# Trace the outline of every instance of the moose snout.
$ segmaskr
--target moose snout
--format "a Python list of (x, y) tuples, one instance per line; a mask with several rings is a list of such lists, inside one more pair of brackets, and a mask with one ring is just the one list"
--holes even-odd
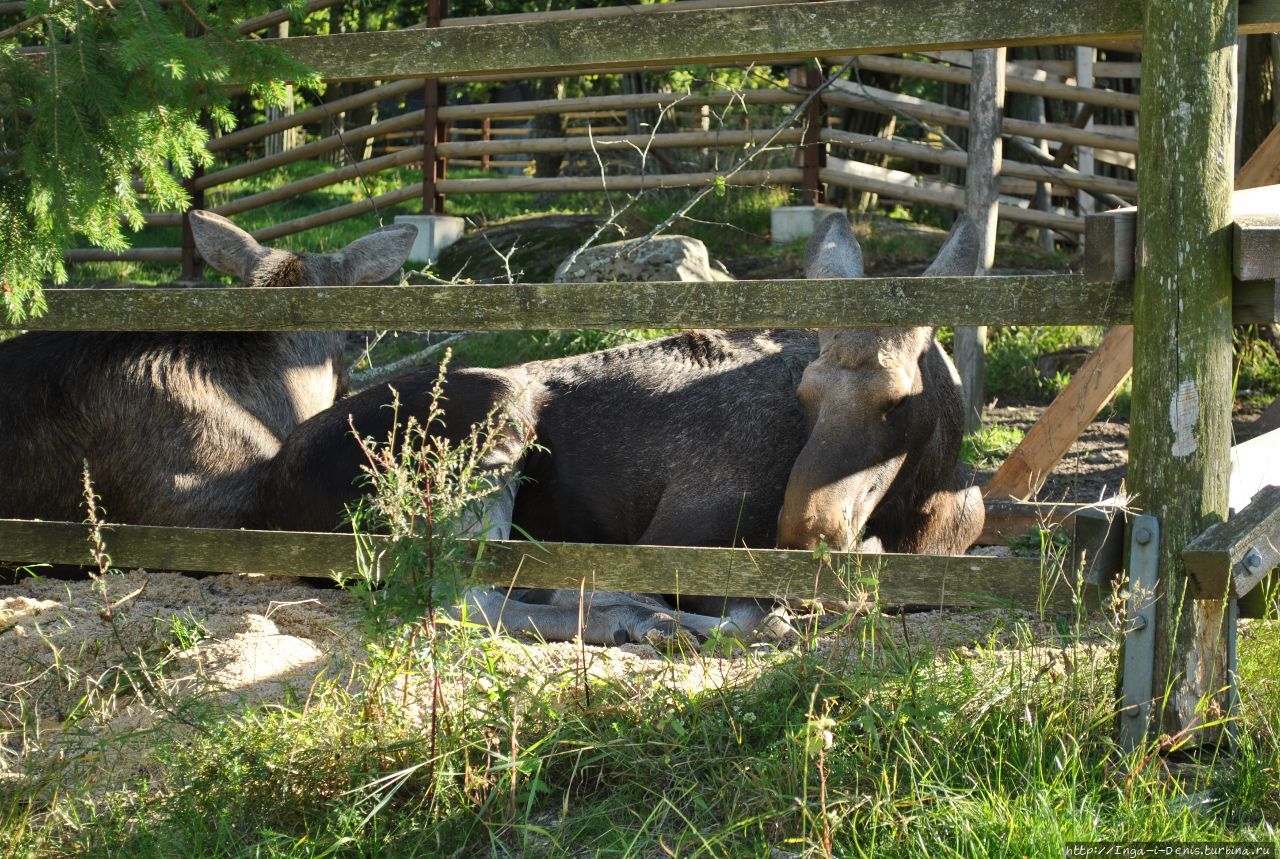
[(861, 532), (867, 514), (854, 504), (850, 494), (835, 487), (818, 490), (797, 485), (794, 479), (788, 487), (778, 523), (778, 544), (779, 548), (812, 549), (823, 543), (835, 551), (853, 551), (859, 549)]

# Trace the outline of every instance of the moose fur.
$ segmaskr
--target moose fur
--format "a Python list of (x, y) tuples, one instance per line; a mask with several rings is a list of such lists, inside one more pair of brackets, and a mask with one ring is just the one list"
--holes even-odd
[[(501, 402), (536, 436), (537, 446), (521, 456), (521, 443), (506, 445), (506, 467), (519, 469), (524, 482), (504, 513), (524, 532), (541, 541), (812, 548), (821, 540), (838, 550), (960, 553), (976, 539), (983, 521), (980, 495), (958, 468), (963, 409), (954, 368), (927, 328), (837, 330), (691, 331), (645, 343), (493, 371), (460, 370), (448, 375), (443, 432), (459, 434)], [(293, 430), (263, 486), (263, 516), (272, 527), (326, 531), (341, 525), (343, 506), (358, 499), (361, 458), (348, 422), (362, 434), (384, 438), (391, 425), (391, 389), (400, 390), (403, 416), (427, 411), (423, 395), (436, 371), (419, 369), (344, 401)], [(658, 608), (651, 599), (610, 596), (593, 605), (583, 637), (601, 644), (670, 634), (674, 604), (681, 625), (703, 636), (726, 621), (748, 631), (766, 615), (755, 601), (688, 597)], [(567, 638), (577, 633), (577, 596), (543, 592), (514, 595), (520, 602), (473, 593), (469, 601), (502, 627)], [(860, 277), (861, 254), (845, 216), (827, 217), (809, 245), (809, 277)], [(931, 269), (932, 273), (973, 273), (969, 228), (959, 226)]]
[[(79, 521), (85, 517), (82, 472), (86, 464), (109, 522), (236, 528), (253, 525), (260, 480), (285, 438), (295, 426), (330, 405), (346, 385), (341, 332), (180, 333), (37, 332), (0, 343), (0, 500), (0, 517)], [(395, 274), (405, 260), (417, 231), (412, 225), (381, 228), (333, 254), (298, 254), (265, 248), (225, 218), (199, 210), (190, 214), (195, 240), (204, 259), (223, 272), (239, 276), (248, 288), (371, 283)]]

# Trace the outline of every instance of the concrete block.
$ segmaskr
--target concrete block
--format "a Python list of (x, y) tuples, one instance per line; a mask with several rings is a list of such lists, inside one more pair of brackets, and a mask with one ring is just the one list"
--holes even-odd
[(775, 207), (771, 212), (771, 241), (775, 244), (786, 244), (798, 239), (807, 238), (812, 234), (817, 224), (826, 213), (835, 210), (832, 206), (822, 205), (818, 206), (785, 206)]
[(398, 224), (405, 223), (417, 226), (418, 233), (408, 258), (408, 263), (423, 264), (434, 262), (442, 250), (453, 244), (462, 237), (465, 227), (465, 220), (460, 217), (444, 215), (397, 215), (393, 221)]

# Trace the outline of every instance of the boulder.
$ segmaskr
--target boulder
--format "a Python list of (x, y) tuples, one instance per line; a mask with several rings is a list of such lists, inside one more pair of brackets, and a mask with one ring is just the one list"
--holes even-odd
[(734, 279), (720, 264), (711, 260), (703, 242), (687, 236), (668, 235), (649, 239), (632, 239), (590, 247), (573, 259), (568, 258), (556, 269), (555, 282), (680, 281), (729, 281)]

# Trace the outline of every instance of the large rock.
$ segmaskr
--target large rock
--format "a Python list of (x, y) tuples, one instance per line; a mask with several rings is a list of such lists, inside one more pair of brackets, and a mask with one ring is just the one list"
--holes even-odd
[(734, 279), (718, 263), (711, 261), (704, 243), (694, 238), (675, 234), (648, 239), (631, 239), (588, 248), (571, 261), (568, 257), (556, 270), (555, 282), (682, 281), (728, 281)]

